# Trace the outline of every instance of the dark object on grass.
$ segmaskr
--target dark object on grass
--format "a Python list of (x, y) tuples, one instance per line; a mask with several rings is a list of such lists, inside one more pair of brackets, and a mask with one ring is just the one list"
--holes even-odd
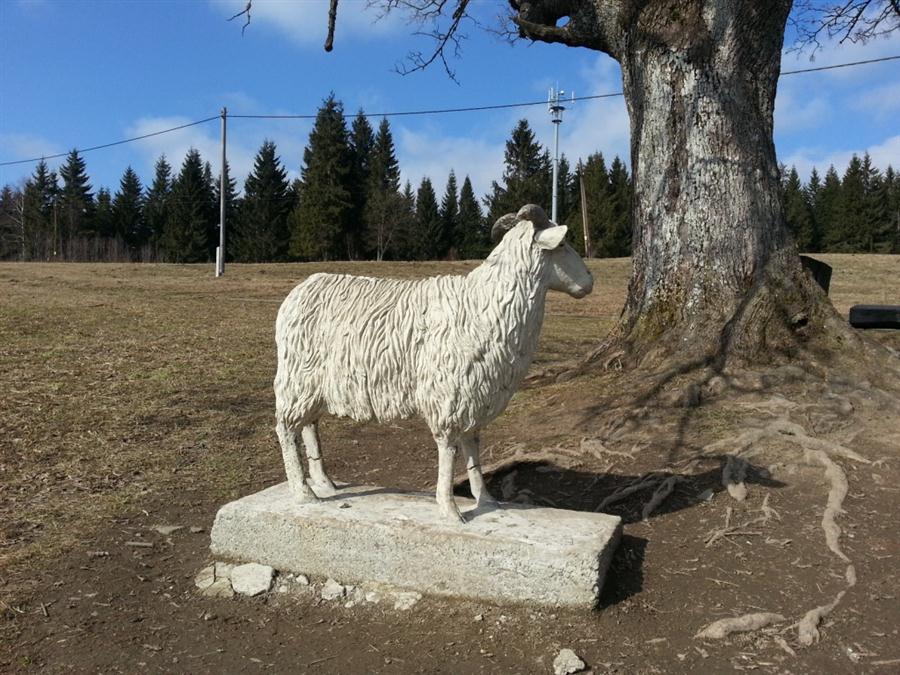
[(852, 326), (858, 328), (885, 328), (900, 329), (900, 306), (880, 305), (856, 305), (850, 308), (849, 317), (849, 321)]
[(804, 268), (808, 270), (820, 287), (828, 294), (829, 290), (832, 273), (832, 267), (823, 262), (805, 255), (800, 255), (801, 262)]

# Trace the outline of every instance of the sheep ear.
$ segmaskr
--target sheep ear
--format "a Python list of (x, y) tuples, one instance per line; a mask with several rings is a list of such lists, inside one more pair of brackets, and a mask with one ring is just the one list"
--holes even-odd
[(567, 226), (556, 226), (543, 229), (536, 230), (534, 236), (534, 241), (543, 249), (547, 250), (557, 248), (565, 239), (567, 232)]

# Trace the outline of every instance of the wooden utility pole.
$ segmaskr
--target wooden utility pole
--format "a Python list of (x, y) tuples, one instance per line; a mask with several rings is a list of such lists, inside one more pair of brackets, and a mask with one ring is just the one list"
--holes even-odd
[(220, 202), (219, 245), (217, 249), (216, 264), (216, 271), (215, 276), (218, 277), (224, 275), (225, 255), (225, 224), (226, 192), (227, 188), (226, 159), (227, 114), (227, 108), (223, 107), (221, 114), (222, 123), (221, 126), (221, 162), (220, 185)]
[(590, 238), (587, 209), (586, 192), (584, 177), (583, 166), (579, 159), (578, 169), (580, 186), (581, 209), (583, 228), (585, 257), (589, 258), (593, 257), (593, 253)]

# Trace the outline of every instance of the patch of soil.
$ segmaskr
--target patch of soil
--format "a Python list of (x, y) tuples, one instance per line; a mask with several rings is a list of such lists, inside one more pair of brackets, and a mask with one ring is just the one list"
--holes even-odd
[[(560, 648), (572, 648), (594, 672), (894, 672), (900, 663), (900, 535), (894, 521), (900, 489), (900, 386), (875, 386), (861, 377), (784, 369), (771, 372), (680, 375), (656, 387), (632, 374), (599, 370), (564, 383), (529, 386), (481, 437), (491, 491), (507, 499), (576, 510), (603, 509), (621, 516), (626, 525), (596, 612), (580, 612), (424, 598), (407, 612), (384, 605), (344, 607), (312, 595), (217, 599), (199, 595), (192, 578), (209, 560), (209, 528), (221, 504), (284, 479), (272, 424), (271, 317), (302, 266), (232, 267), (231, 276), (213, 284), (194, 268), (157, 266), (0, 266), (8, 301), (0, 294), (0, 386), (6, 394), (0, 427), (0, 670), (14, 672), (400, 672), (549, 672)], [(323, 456), (336, 480), (433, 490), (437, 457), (427, 428), (415, 421), (382, 426), (327, 420), (322, 427)], [(716, 620), (763, 612), (782, 614), (785, 621), (717, 640), (694, 637)], [(848, 489), (835, 516), (843, 560), (827, 546), (823, 519), (836, 481), (814, 451), (822, 451), (846, 477)], [(547, 335), (555, 337), (541, 351), (547, 365), (570, 347), (574, 303), (551, 305)], [(801, 645), (797, 625), (809, 611), (843, 594), (818, 625), (819, 641)], [(611, 323), (626, 282), (614, 267), (616, 287), (607, 288), (602, 321)], [(744, 481), (723, 485), (723, 469), (740, 462)], [(673, 489), (645, 514), (651, 497), (668, 478)], [(156, 525), (186, 526), (167, 537), (154, 531)], [(436, 269), (424, 266), (397, 272), (413, 275)]]

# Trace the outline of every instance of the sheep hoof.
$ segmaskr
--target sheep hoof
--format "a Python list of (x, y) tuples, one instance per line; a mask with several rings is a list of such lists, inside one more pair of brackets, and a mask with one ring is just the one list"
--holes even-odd
[(459, 510), (455, 503), (448, 505), (440, 505), (440, 510), (442, 515), (445, 520), (451, 523), (465, 524), (466, 520)]
[(315, 494), (319, 497), (331, 497), (337, 495), (337, 490), (333, 483), (329, 480), (324, 481), (313, 482), (311, 486)]
[(312, 503), (320, 501), (319, 497), (312, 491), (308, 485), (304, 484), (298, 487), (291, 486), (291, 491), (296, 501), (300, 503)]

